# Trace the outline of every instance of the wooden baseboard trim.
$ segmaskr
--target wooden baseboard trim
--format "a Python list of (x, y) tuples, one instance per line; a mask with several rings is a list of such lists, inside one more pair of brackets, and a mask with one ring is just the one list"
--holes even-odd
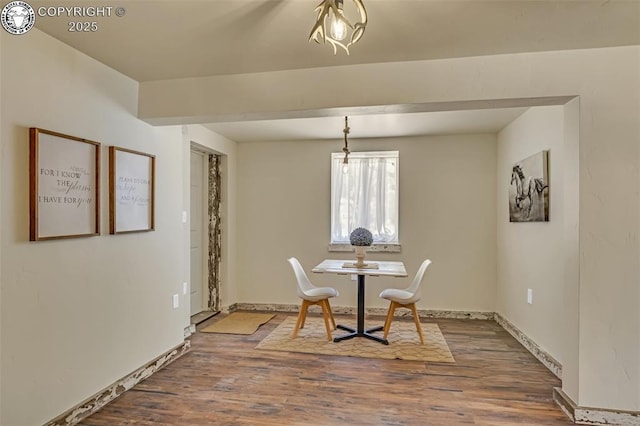
[[(494, 312), (466, 311), (448, 311), (426, 310), (418, 310), (418, 315), (422, 318), (439, 318), (462, 319), (494, 320)], [(301, 305), (279, 304), (262, 304), (236, 303), (228, 307), (229, 312), (237, 310), (259, 311), (280, 312), (288, 312), (297, 313)], [(336, 314), (355, 315), (357, 311), (357, 307), (332, 306), (332, 312)], [(386, 316), (388, 308), (384, 308), (366, 308), (366, 315), (375, 315)], [(402, 309), (397, 311), (396, 318), (409, 317), (412, 313), (408, 310)]]
[(121, 379), (45, 424), (48, 426), (75, 425), (84, 419), (97, 411), (140, 382), (146, 379), (164, 367), (177, 359), (189, 351), (191, 344), (190, 340), (185, 340), (183, 343), (171, 349), (135, 371)]
[(562, 379), (562, 365), (549, 354), (542, 349), (531, 339), (506, 319), (496, 312), (494, 316), (495, 321), (519, 342), (535, 357), (555, 375), (560, 379)]
[(574, 402), (558, 387), (553, 387), (553, 400), (570, 419), (570, 420), (575, 422), (575, 412), (576, 406)]
[(575, 403), (561, 388), (555, 387), (553, 390), (553, 399), (574, 423), (586, 425), (615, 425), (628, 426), (640, 424), (640, 412), (634, 411), (616, 410), (577, 406)]

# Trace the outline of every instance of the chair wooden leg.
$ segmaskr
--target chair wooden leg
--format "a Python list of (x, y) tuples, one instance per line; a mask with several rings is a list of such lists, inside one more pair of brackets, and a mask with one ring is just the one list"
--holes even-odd
[(330, 304), (328, 299), (327, 299), (323, 302), (325, 302), (333, 328), (331, 329), (336, 330), (337, 328), (336, 323), (331, 309)]
[(386, 339), (389, 332), (391, 323), (395, 312), (396, 307), (396, 303), (392, 301), (391, 300), (389, 307), (388, 313), (385, 321), (383, 338)]
[(328, 304), (327, 299), (320, 301), (320, 304), (322, 309), (323, 317), (325, 325), (328, 338), (329, 342), (330, 341), (332, 340), (331, 329), (329, 322), (329, 318), (330, 312), (327, 308)]
[(411, 310), (414, 318), (414, 321), (416, 325), (417, 331), (419, 335), (421, 343), (423, 346), (425, 344), (424, 341), (422, 330), (419, 317), (417, 313), (416, 307), (414, 303), (413, 303), (408, 306)]
[(297, 336), (298, 332), (300, 328), (303, 328), (306, 317), (306, 314), (309, 304), (306, 300), (303, 300), (300, 309), (296, 324), (293, 332), (292, 337), (294, 340)]
[(303, 310), (302, 308), (303, 313), (301, 321), (300, 328), (304, 328), (304, 327), (309, 306), (313, 305), (314, 304), (306, 300), (303, 300)]

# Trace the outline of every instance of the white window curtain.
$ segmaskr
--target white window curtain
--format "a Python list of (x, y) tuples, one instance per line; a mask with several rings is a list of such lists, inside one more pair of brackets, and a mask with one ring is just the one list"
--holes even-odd
[(373, 233), (374, 243), (398, 243), (398, 190), (399, 151), (385, 151), (383, 152), (354, 152), (349, 155), (347, 170), (343, 167), (344, 154), (338, 153), (332, 154), (332, 198), (331, 207), (332, 223), (331, 243), (349, 243), (349, 236), (352, 230), (358, 227), (363, 227), (368, 229)]

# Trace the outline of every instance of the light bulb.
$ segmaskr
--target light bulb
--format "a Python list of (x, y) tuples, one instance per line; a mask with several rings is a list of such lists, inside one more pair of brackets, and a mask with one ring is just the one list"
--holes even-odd
[[(347, 28), (343, 20), (338, 19), (338, 15), (334, 15), (332, 20), (331, 27), (331, 37), (336, 40), (342, 40), (346, 38), (347, 32)], [(341, 18), (341, 12), (340, 15)]]
[(343, 163), (342, 170), (343, 174), (348, 174), (348, 163)]

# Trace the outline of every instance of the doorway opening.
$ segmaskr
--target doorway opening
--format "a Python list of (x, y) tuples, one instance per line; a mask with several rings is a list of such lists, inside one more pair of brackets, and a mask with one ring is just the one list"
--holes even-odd
[(220, 312), (220, 293), (221, 275), (220, 271), (221, 249), (220, 207), (221, 179), (221, 155), (205, 152), (192, 146), (190, 153), (190, 289), (190, 312), (192, 324), (197, 324)]

